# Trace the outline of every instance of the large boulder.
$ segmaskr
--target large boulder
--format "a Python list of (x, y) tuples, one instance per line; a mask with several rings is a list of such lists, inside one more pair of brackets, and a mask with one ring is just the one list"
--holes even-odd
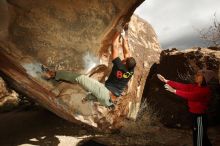
[(60, 69), (71, 70), (84, 73), (89, 69), (88, 57), (92, 59), (93, 63), (92, 65), (100, 63), (99, 57), (105, 54), (111, 42), (111, 38), (115, 31), (114, 27), (120, 19), (124, 21), (122, 24), (129, 21), (130, 17), (135, 9), (143, 0), (115, 1), (117, 0), (109, 1), (100, 1), (96, 0), (90, 1), (70, 1), (66, 0), (64, 1), (60, 0), (56, 1), (48, 0), (31, 1), (23, 0), (8, 0), (6, 3), (2, 2), (6, 8), (2, 10), (5, 14), (3, 24), (7, 24), (6, 20), (8, 20), (8, 35), (6, 35), (9, 41), (15, 45), (20, 51), (33, 57), (37, 60), (46, 65), (51, 66), (56, 69)]
[[(20, 93), (32, 98), (46, 108), (50, 110), (59, 116), (73, 122), (82, 122), (92, 126), (105, 129), (112, 128), (119, 128), (124, 118), (136, 119), (137, 114), (141, 100), (143, 90), (148, 71), (153, 63), (159, 59), (160, 48), (153, 28), (147, 23), (141, 19), (135, 16), (131, 17), (136, 7), (144, 0), (100, 1), (96, 0), (90, 1), (64, 1), (40, 0), (36, 1), (32, 0), (8, 0), (0, 2), (1, 9), (4, 13), (4, 21), (2, 21), (0, 31), (1, 48), (7, 51), (7, 55), (2, 58), (1, 70), (9, 83)], [(40, 74), (41, 71), (40, 66), (43, 64), (55, 70), (68, 70), (84, 74), (90, 73), (92, 77), (102, 82), (104, 82), (111, 69), (111, 43), (112, 37), (116, 31), (115, 27), (119, 22), (123, 25), (131, 19), (129, 30), (129, 43), (132, 55), (137, 59), (137, 68), (125, 96), (120, 101), (113, 112), (94, 102), (82, 103), (81, 99), (87, 95), (86, 91), (78, 85), (74, 84), (63, 83), (55, 85), (51, 83), (41, 79)], [(9, 67), (5, 65), (6, 62), (11, 63)], [(7, 31), (2, 31), (5, 27)]]
[(186, 101), (179, 97), (173, 94), (166, 91), (163, 86), (164, 84), (158, 80), (156, 74), (158, 73), (164, 75), (168, 79), (179, 82), (186, 83), (194, 83), (194, 75), (198, 69), (201, 69), (205, 67), (214, 71), (215, 71), (216, 75), (215, 80), (214, 78), (210, 84), (211, 89), (212, 87), (213, 94), (211, 102), (208, 113), (210, 124), (212, 125), (220, 122), (220, 110), (219, 106), (220, 102), (220, 92), (219, 83), (218, 79), (219, 79), (220, 52), (216, 50), (205, 48), (196, 48), (188, 49), (183, 51), (179, 51), (175, 48), (171, 50), (165, 50), (161, 52), (160, 60), (160, 64), (154, 64), (152, 67), (146, 82), (144, 91), (143, 96), (143, 100), (146, 99), (150, 108), (155, 112), (160, 119), (163, 124), (172, 127), (190, 127), (190, 120), (188, 120), (190, 117)]

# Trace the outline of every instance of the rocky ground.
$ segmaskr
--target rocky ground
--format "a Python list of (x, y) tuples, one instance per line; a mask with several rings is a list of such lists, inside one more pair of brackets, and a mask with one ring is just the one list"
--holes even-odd
[[(0, 114), (0, 140), (1, 138), (0, 145), (3, 146), (13, 146), (17, 145), (24, 146), (38, 145), (53, 146), (72, 146), (76, 145), (80, 146), (85, 145), (87, 146), (92, 145), (133, 145), (156, 146), (191, 146), (191, 133), (189, 130), (173, 129), (165, 127), (157, 123), (150, 122), (151, 124), (143, 118), (136, 122), (137, 123), (132, 123), (129, 130), (127, 128), (120, 131), (113, 132), (112, 134), (108, 133), (103, 133), (99, 131), (95, 131), (87, 126), (79, 126), (68, 122), (58, 117), (52, 113), (38, 106), (21, 106), (14, 110), (9, 112), (5, 112)], [(220, 143), (220, 126), (216, 127), (211, 127), (209, 130), (209, 135), (212, 142), (214, 146), (218, 146)]]

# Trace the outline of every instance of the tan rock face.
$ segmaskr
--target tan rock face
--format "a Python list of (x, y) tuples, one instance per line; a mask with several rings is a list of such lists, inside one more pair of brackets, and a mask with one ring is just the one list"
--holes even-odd
[(188, 49), (185, 51), (170, 50), (166, 50), (161, 52), (160, 63), (153, 65), (150, 72), (145, 86), (144, 93), (143, 97), (147, 99), (149, 105), (160, 118), (162, 123), (169, 126), (174, 127), (190, 127), (190, 120), (185, 120), (190, 118), (186, 101), (177, 96), (173, 95), (174, 94), (168, 92), (164, 89), (163, 84), (157, 78), (156, 74), (158, 73), (164, 75), (167, 79), (172, 80), (179, 82), (186, 83), (194, 83), (194, 75), (198, 69), (205, 67), (212, 70), (216, 72), (216, 77), (209, 85), (212, 89), (213, 93), (209, 109), (208, 114), (210, 120), (210, 124), (214, 124), (220, 121), (219, 117), (220, 113), (219, 104), (220, 90), (218, 74), (219, 74), (220, 52), (216, 50), (212, 50), (205, 48), (200, 49), (197, 48), (193, 49)]
[[(89, 57), (97, 64), (99, 63), (99, 53), (102, 46), (102, 41), (109, 39), (111, 39), (111, 33), (109, 33), (122, 15), (126, 15), (128, 18), (124, 18), (126, 22), (131, 15), (132, 15), (132, 7), (137, 7), (141, 2), (140, 0), (118, 1), (101, 1), (97, 0), (89, 1), (77, 1), (59, 0), (55, 2), (51, 0), (28, 1), (26, 0), (9, 0), (7, 5), (9, 6), (8, 10), (3, 11), (10, 13), (9, 34), (9, 38), (16, 46), (20, 50), (25, 54), (31, 55), (36, 59), (45, 64), (53, 67), (57, 69), (64, 69), (84, 72), (88, 64), (85, 60)], [(110, 38), (105, 36), (110, 35)]]
[[(132, 83), (130, 87), (130, 101), (133, 101), (138, 104), (134, 107), (138, 107), (139, 110), (139, 106), (141, 103), (142, 95), (147, 76), (151, 67), (155, 62), (159, 62), (159, 55), (161, 51), (160, 45), (157, 40), (157, 37), (152, 27), (149, 23), (138, 17), (134, 15), (131, 17), (131, 21), (129, 27), (129, 44), (133, 55), (138, 63), (137, 64), (134, 77), (131, 83)], [(130, 112), (131, 116), (133, 115)]]
[(116, 16), (117, 12), (117, 7), (112, 3), (101, 3), (98, 1), (87, 3), (79, 1), (74, 2), (68, 1), (44, 1), (32, 2), (28, 4), (24, 1), (10, 1), (14, 5), (19, 5), (21, 8), (21, 10), (17, 10), (16, 17), (14, 23), (10, 25), (10, 34), (12, 40), (18, 48), (36, 58), (42, 62), (50, 66), (58, 67), (59, 64), (63, 69), (78, 70), (84, 69), (84, 64), (82, 57), (86, 56), (87, 51), (93, 56), (97, 55), (99, 49), (101, 45), (101, 40), (107, 31), (106, 28), (110, 25), (112, 19)]
[[(151, 65), (155, 62), (159, 60), (160, 47), (157, 41), (156, 35), (151, 26), (146, 22), (135, 16), (132, 17), (129, 27), (129, 43), (132, 55), (137, 61), (137, 65), (134, 76), (125, 95), (119, 103), (115, 111), (110, 111), (94, 102), (90, 102), (82, 104), (81, 99), (87, 95), (87, 92), (78, 85), (72, 85), (64, 83), (55, 85), (41, 79), (40, 74), (41, 70), (39, 65), (43, 64), (55, 70), (69, 70), (81, 73), (87, 73), (91, 70), (95, 71), (92, 76), (102, 82), (104, 82), (111, 69), (111, 61), (110, 57), (111, 53), (111, 40), (116, 30), (114, 28), (119, 22), (119, 20), (123, 20), (123, 24), (129, 20), (134, 10), (143, 0), (123, 0), (119, 1), (115, 0), (109, 1), (96, 0), (88, 1), (81, 1), (59, 0), (55, 1), (49, 0), (10, 0), (6, 1), (2, 1), (1, 6), (4, 7), (5, 21), (2, 25), (9, 30), (1, 34), (1, 46), (17, 59), (20, 64), (25, 68), (25, 72), (33, 78), (41, 86), (50, 91), (57, 97), (56, 99), (49, 97), (47, 99), (43, 98), (41, 93), (38, 97), (31, 95), (30, 91), (21, 90), (30, 97), (58, 115), (71, 121), (77, 120), (95, 127), (106, 128), (112, 128), (119, 127), (121, 122), (126, 117), (135, 119), (138, 111), (146, 78)], [(40, 86), (34, 84), (33, 88), (28, 90), (38, 93), (39, 89), (33, 89)], [(19, 90), (23, 89), (18, 87), (21, 82), (17, 81), (14, 86)], [(99, 65), (98, 72), (94, 67)], [(22, 76), (26, 74), (22, 72)]]

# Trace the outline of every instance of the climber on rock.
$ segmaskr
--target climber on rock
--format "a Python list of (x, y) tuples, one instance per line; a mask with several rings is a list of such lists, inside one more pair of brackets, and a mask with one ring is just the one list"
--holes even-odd
[[(121, 95), (124, 90), (128, 84), (129, 81), (134, 73), (134, 69), (136, 65), (136, 63), (135, 59), (131, 56), (128, 45), (128, 26), (124, 27), (125, 33), (124, 37), (121, 34), (122, 29), (124, 28), (116, 26), (117, 31), (113, 38), (112, 45), (112, 61), (113, 65), (112, 70), (104, 85), (96, 80), (89, 77), (85, 75), (80, 74), (66, 71), (52, 71), (48, 69), (42, 69), (44, 70), (42, 76), (43, 78), (48, 79), (54, 79), (58, 81), (67, 81), (73, 83), (77, 83), (81, 85), (84, 89), (91, 93), (82, 100), (82, 102), (84, 102), (88, 100), (93, 100), (97, 99), (100, 103), (102, 105), (108, 107), (114, 107), (117, 100)], [(123, 51), (124, 58), (122, 61), (119, 57), (119, 52), (120, 44), (121, 44)]]

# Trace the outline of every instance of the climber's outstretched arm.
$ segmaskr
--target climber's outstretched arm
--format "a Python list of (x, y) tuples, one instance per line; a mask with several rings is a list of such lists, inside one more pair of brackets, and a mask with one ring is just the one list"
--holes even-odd
[(120, 33), (118, 32), (116, 32), (113, 38), (112, 45), (112, 60), (113, 60), (119, 56), (119, 39)]
[(131, 57), (129, 49), (127, 36), (126, 35), (123, 39), (123, 44), (122, 45), (124, 58), (125, 60), (130, 57)]
[(129, 52), (128, 38), (128, 23), (126, 23), (124, 27), (125, 36), (124, 34), (123, 39), (123, 44), (122, 45), (124, 58), (125, 60), (129, 57), (131, 57), (130, 50)]

